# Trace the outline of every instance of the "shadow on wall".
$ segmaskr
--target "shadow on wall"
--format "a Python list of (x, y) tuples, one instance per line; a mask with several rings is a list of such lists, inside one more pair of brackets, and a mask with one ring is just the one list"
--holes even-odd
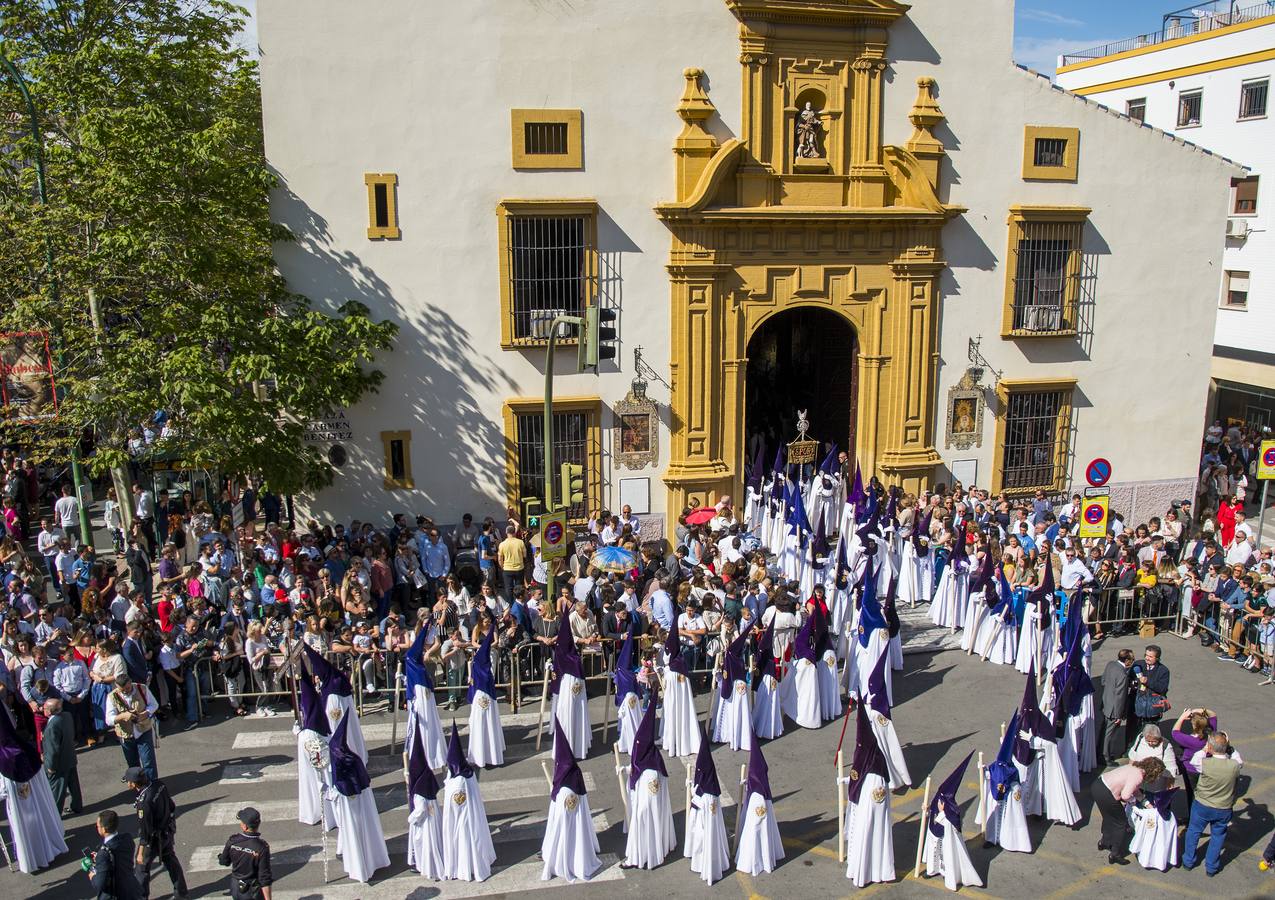
[[(411, 430), (415, 490), (386, 491), (378, 434), (365, 434), (360, 444), (349, 448), (349, 460), (337, 475), (337, 483), (351, 509), (367, 514), (393, 511), (428, 512), (433, 506), (443, 522), (467, 509), (477, 516), (503, 509), (504, 437), (498, 424), (500, 409), (481, 411), (476, 396), (514, 393), (514, 381), (475, 349), (470, 334), (440, 306), (424, 303), (407, 308), (396, 299), (388, 285), (352, 251), (335, 249), (327, 221), (289, 189), (277, 172), (280, 182), (271, 200), (275, 218), (292, 228), (297, 243), (280, 249), (280, 256), (298, 255), (298, 265), (290, 266), (289, 288), (310, 298), (317, 307), (335, 309), (351, 299), (367, 305), (374, 318), (393, 320), (401, 326), (392, 352), (400, 363), (392, 367), (381, 365), (389, 373), (378, 391), (359, 401), (363, 411), (383, 413), (379, 418), (387, 430)], [(356, 415), (356, 427), (377, 421), (376, 417)], [(449, 486), (445, 499), (434, 492), (441, 483)]]

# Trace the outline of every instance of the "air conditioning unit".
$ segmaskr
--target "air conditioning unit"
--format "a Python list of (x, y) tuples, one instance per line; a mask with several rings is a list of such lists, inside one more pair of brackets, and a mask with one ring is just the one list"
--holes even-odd
[(1226, 236), (1231, 238), (1246, 239), (1249, 233), (1249, 223), (1247, 219), (1243, 218), (1228, 218), (1226, 226)]

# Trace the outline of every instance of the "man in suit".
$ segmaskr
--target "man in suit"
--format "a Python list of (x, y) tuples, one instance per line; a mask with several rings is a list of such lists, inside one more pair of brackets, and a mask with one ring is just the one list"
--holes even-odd
[(129, 677), (136, 684), (146, 685), (149, 681), (149, 667), (146, 659), (146, 655), (140, 639), (141, 625), (137, 621), (128, 625), (126, 638), (122, 646), (121, 651)]
[(69, 793), (71, 813), (76, 815), (81, 814), (83, 807), (81, 791), (78, 775), (74, 721), (70, 713), (64, 710), (62, 700), (51, 697), (44, 702), (44, 709), (47, 720), (43, 735), (43, 762), (58, 813), (63, 814), (66, 799)]
[(617, 599), (614, 604), (612, 610), (603, 617), (602, 632), (604, 638), (620, 642), (627, 635), (631, 620), (634, 622), (636, 635), (641, 635), (645, 633), (645, 622), (640, 612), (629, 609), (625, 600)]
[(96, 828), (104, 842), (93, 855), (87, 874), (99, 900), (144, 900), (144, 896), (134, 874), (132, 862), (133, 854), (133, 840), (131, 834), (118, 834), (118, 816), (114, 811), (106, 810), (98, 814)]
[(1108, 764), (1114, 764), (1116, 760), (1124, 755), (1128, 744), (1128, 727), (1130, 696), (1130, 668), (1133, 662), (1133, 652), (1126, 648), (1119, 651), (1116, 659), (1107, 663), (1102, 676), (1102, 708), (1104, 720), (1103, 756)]

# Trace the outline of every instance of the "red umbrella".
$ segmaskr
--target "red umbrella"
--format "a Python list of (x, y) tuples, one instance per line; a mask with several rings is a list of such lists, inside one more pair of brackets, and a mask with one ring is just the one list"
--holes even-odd
[(705, 524), (717, 516), (717, 510), (713, 507), (701, 507), (691, 512), (686, 518), (687, 525), (694, 525)]

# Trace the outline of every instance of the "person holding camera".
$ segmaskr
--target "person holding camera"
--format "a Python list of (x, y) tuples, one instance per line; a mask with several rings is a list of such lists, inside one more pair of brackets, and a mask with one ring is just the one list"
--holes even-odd
[(261, 816), (254, 807), (246, 807), (237, 814), (241, 831), (229, 838), (218, 858), (219, 865), (231, 867), (230, 892), (233, 900), (271, 900), (271, 888), (273, 880), (270, 864), (270, 847), (261, 837), (259, 831)]
[(174, 643), (177, 658), (182, 663), (182, 682), (187, 726), (192, 727), (199, 722), (200, 708), (200, 692), (210, 693), (211, 687), (208, 670), (202, 663), (208, 658), (213, 640), (206, 630), (200, 616), (188, 615)]
[(98, 814), (96, 828), (103, 842), (96, 852), (85, 851), (82, 866), (100, 900), (144, 900), (144, 895), (134, 873), (132, 864), (133, 854), (133, 840), (131, 834), (118, 832), (118, 816), (113, 810), (105, 810)]

